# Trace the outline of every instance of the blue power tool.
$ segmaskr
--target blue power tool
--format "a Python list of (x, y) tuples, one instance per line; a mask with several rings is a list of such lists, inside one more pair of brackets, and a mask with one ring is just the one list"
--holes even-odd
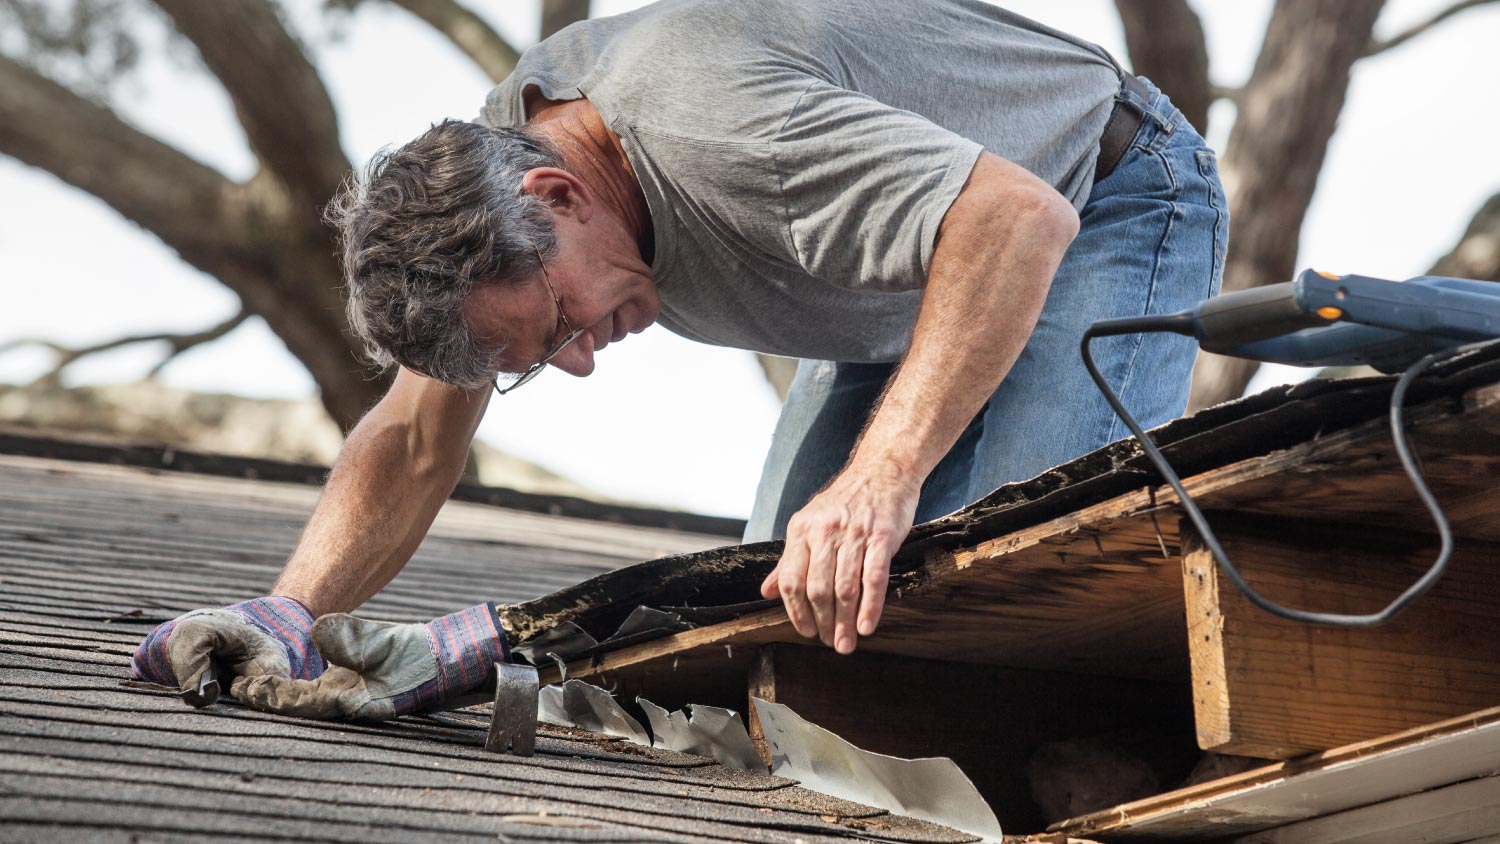
[(1203, 350), (1224, 355), (1299, 366), (1347, 366), (1365, 364), (1385, 373), (1398, 373), (1428, 354), (1500, 337), (1500, 284), (1465, 279), (1429, 276), (1398, 282), (1355, 275), (1338, 276), (1306, 270), (1294, 281), (1255, 288), (1209, 299), (1193, 310), (1193, 333)]
[[(1086, 368), (1108, 402), (1133, 433), (1149, 459), (1178, 496), (1184, 510), (1227, 578), (1255, 605), (1280, 617), (1309, 623), (1363, 628), (1386, 622), (1431, 587), (1443, 574), (1452, 553), (1453, 536), (1445, 515), (1423, 479), (1407, 440), (1402, 421), (1403, 399), (1411, 383), (1433, 363), (1466, 347), (1500, 339), (1500, 284), (1463, 279), (1429, 276), (1398, 282), (1356, 275), (1338, 276), (1306, 270), (1294, 280), (1219, 296), (1184, 312), (1096, 321), (1085, 333), (1080, 346)], [(1385, 373), (1403, 373), (1392, 388), (1390, 416), (1394, 448), (1418, 495), (1434, 520), (1441, 545), (1438, 556), (1427, 572), (1380, 612), (1358, 615), (1313, 612), (1281, 606), (1258, 594), (1234, 568), (1204, 517), (1165, 458), (1113, 392), (1092, 359), (1090, 343), (1095, 337), (1165, 331), (1195, 337), (1203, 350), (1234, 357), (1302, 366), (1343, 366), (1365, 364)]]

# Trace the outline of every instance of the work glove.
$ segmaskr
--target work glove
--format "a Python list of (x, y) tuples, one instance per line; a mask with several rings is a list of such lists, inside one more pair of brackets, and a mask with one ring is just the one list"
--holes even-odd
[(133, 677), (177, 688), (184, 692), (195, 689), (214, 658), (240, 676), (272, 676), (310, 680), (322, 674), (327, 664), (313, 646), (310, 635), (314, 620), (311, 612), (297, 600), (282, 596), (255, 598), (220, 609), (197, 609), (156, 627), (138, 647), (130, 663)]
[(487, 603), (425, 623), (402, 624), (364, 620), (344, 613), (319, 617), (312, 629), (312, 642), (331, 665), (319, 678), (307, 680), (266, 673), (235, 678), (231, 694), (242, 703), (264, 711), (313, 719), (348, 718), (383, 721), (403, 714), (424, 711), (486, 683), (497, 663), (508, 659), (508, 650), (493, 602)]

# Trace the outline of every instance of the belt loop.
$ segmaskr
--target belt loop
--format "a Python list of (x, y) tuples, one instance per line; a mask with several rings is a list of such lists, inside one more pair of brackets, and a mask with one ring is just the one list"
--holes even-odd
[[(1122, 73), (1120, 94), (1116, 96), (1112, 110), (1099, 141), (1099, 151), (1094, 178), (1095, 184), (1107, 177), (1119, 163), (1144, 121), (1146, 113), (1149, 109), (1149, 89), (1140, 79), (1129, 73)], [(1135, 93), (1141, 100), (1140, 104), (1122, 96), (1125, 92)]]
[(1146, 110), (1151, 109), (1150, 98), (1150, 91), (1146, 84), (1138, 77), (1127, 72), (1122, 75), (1122, 91), (1133, 93), (1140, 98), (1141, 102), (1139, 107)]

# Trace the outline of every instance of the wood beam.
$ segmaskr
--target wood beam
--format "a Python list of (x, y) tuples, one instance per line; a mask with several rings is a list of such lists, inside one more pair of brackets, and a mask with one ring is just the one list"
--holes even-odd
[[(1196, 725), (1200, 747), (1222, 753), (1282, 759), (1383, 735), (1500, 703), (1500, 666), (1493, 658), (1500, 649), (1500, 572), (1494, 565), (1500, 544), (1460, 538), (1446, 576), (1429, 592), (1385, 626), (1361, 629), (1315, 626), (1279, 618), (1251, 605), (1222, 575), (1194, 533), (1183, 526), (1183, 567)], [(1328, 612), (1367, 613), (1380, 609), (1423, 573), (1437, 552), (1433, 536), (1216, 513), (1209, 518), (1231, 560), (1254, 589), (1282, 605)]]

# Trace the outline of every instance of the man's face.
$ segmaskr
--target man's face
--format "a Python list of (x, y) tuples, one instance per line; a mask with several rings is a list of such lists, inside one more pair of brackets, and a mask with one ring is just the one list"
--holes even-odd
[[(661, 306), (649, 266), (644, 263), (633, 240), (609, 218), (597, 217), (585, 224), (564, 216), (557, 219), (558, 254), (545, 268), (570, 325), (583, 333), (548, 363), (579, 378), (593, 373), (595, 352), (631, 333), (639, 333), (654, 322)], [(523, 285), (476, 285), (465, 306), (465, 315), (473, 335), (492, 348), (509, 342), (495, 363), (502, 372), (522, 372), (548, 354), (565, 337), (556, 303), (540, 273)]]

